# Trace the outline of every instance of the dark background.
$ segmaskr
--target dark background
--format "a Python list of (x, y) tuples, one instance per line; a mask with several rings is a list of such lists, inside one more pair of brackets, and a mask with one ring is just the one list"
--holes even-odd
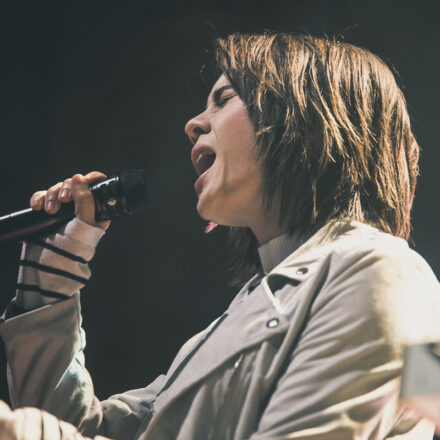
[[(440, 33), (435, 2), (407, 1), (288, 1), (216, 3), (125, 1), (63, 1), (54, 2), (16, 1), (0, 7), (0, 34), (1, 56), (0, 82), (1, 214), (26, 207), (32, 191), (45, 188), (77, 172), (83, 173), (97, 169), (109, 174), (125, 168), (146, 168), (153, 181), (157, 201), (154, 209), (147, 214), (113, 223), (99, 247), (92, 265), (93, 277), (82, 293), (84, 324), (88, 337), (86, 357), (98, 397), (145, 385), (167, 369), (175, 353), (186, 339), (206, 326), (226, 308), (236, 291), (229, 287), (228, 256), (226, 245), (226, 228), (218, 228), (209, 236), (203, 234), (206, 222), (199, 218), (195, 208), (197, 199), (193, 186), (196, 176), (190, 161), (190, 144), (183, 132), (184, 123), (204, 106), (207, 97), (198, 77), (205, 49), (215, 36), (233, 31), (255, 31), (266, 29), (335, 35), (342, 34), (345, 40), (368, 48), (383, 58), (399, 72), (399, 81), (406, 95), (415, 133), (422, 148), (421, 173), (415, 200), (412, 246), (427, 259), (436, 274), (440, 272), (438, 186), (438, 116), (440, 66), (439, 55)], [(2, 309), (14, 294), (19, 244), (2, 244), (0, 248), (2, 292), (0, 300)], [(3, 359), (0, 377), (0, 398), (7, 399)]]

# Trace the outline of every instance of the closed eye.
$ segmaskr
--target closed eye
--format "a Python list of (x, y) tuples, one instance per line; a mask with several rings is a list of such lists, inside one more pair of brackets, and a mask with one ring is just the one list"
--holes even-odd
[(224, 106), (232, 97), (236, 96), (236, 92), (235, 91), (231, 85), (228, 85), (221, 87), (214, 92), (213, 95), (213, 101), (215, 105), (215, 106), (220, 107)]
[(226, 96), (222, 96), (216, 104), (217, 107), (221, 107), (225, 105), (227, 101), (229, 101), (234, 95), (228, 95)]

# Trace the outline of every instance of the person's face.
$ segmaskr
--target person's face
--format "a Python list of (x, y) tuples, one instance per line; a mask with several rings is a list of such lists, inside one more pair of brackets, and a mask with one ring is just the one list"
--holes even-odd
[(208, 98), (206, 110), (186, 123), (185, 131), (191, 141), (194, 145), (191, 156), (193, 164), (200, 175), (195, 184), (195, 189), (199, 197), (197, 209), (202, 218), (227, 226), (250, 226), (260, 214), (262, 186), (262, 174), (259, 166), (256, 161), (255, 142), (255, 132), (244, 104), (226, 77), (222, 74), (213, 87)]

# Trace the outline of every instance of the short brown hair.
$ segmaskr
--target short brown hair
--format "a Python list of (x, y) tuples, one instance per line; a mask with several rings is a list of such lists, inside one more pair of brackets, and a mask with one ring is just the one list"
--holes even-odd
[[(410, 232), (410, 214), (418, 173), (419, 147), (412, 132), (405, 99), (391, 71), (381, 59), (365, 49), (331, 38), (268, 32), (260, 34), (234, 34), (216, 40), (215, 57), (218, 70), (226, 75), (245, 104), (255, 129), (257, 141), (257, 158), (262, 166), (264, 189), (262, 209), (270, 209), (274, 193), (279, 192), (280, 198), (279, 225), (287, 221), (289, 232), (315, 230), (328, 221), (335, 219), (352, 219), (373, 225), (379, 229), (408, 240)], [(230, 227), (230, 236), (236, 258), (233, 263), (235, 285), (242, 284), (259, 266), (256, 238), (248, 228)]]

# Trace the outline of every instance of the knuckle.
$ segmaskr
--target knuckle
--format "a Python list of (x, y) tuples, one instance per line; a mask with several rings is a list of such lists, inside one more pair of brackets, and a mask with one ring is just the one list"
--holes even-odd
[(84, 184), (73, 185), (75, 186), (72, 189), (72, 194), (74, 199), (83, 201), (84, 200), (89, 199), (93, 197), (91, 192), (88, 186)]
[(35, 192), (31, 197), (30, 201), (31, 205), (40, 206), (42, 203), (45, 197), (46, 193), (46, 191), (37, 191), (39, 192)]
[(62, 186), (62, 182), (58, 182), (58, 183), (54, 185), (49, 188), (48, 193), (50, 193), (57, 192), (60, 188)]
[(80, 189), (78, 193), (78, 197), (82, 200), (88, 200), (92, 199), (92, 195), (90, 191), (85, 189)]
[(57, 194), (59, 193), (52, 192), (48, 192), (45, 198), (47, 204), (48, 201), (53, 201), (57, 199)]

